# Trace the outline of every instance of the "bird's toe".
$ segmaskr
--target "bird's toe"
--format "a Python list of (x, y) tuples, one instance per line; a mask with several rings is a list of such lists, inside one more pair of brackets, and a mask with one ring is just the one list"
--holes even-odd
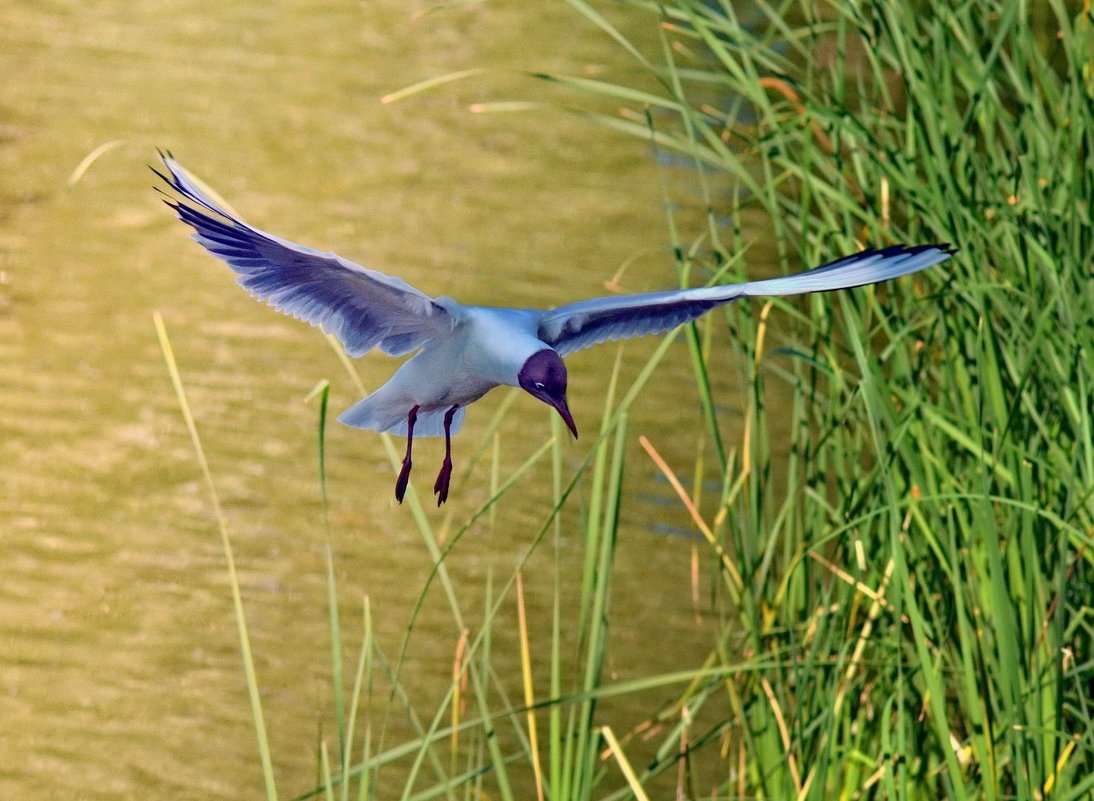
[(446, 459), (439, 473), (434, 486), (434, 492), (438, 497), (437, 502), (439, 507), (447, 500), (449, 489), (452, 469), (452, 465), (451, 461)]
[(408, 484), (409, 477), (411, 470), (412, 464), (409, 459), (404, 461), (396, 482), (395, 491), (396, 500), (401, 504), (403, 501)]

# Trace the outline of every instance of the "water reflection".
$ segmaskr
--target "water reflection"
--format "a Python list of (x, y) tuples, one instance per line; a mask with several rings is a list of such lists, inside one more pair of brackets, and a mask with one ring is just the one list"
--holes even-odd
[[(167, 322), (236, 546), (275, 758), (284, 793), (305, 789), (314, 775), (317, 729), (330, 726), (323, 524), (315, 471), (315, 407), (302, 399), (321, 378), (333, 381), (332, 412), (357, 400), (340, 362), (320, 335), (251, 301), (155, 200), (146, 166), (160, 144), (207, 178), (254, 224), (401, 276), (423, 290), (473, 303), (551, 305), (594, 294), (629, 259), (625, 288), (637, 292), (673, 285), (655, 163), (645, 147), (550, 110), (518, 115), (470, 115), (469, 102), (548, 93), (507, 70), (524, 67), (586, 74), (623, 69), (614, 45), (562, 3), (497, 3), (417, 17), (405, 2), (227, 5), (198, 0), (80, 3), (10, 6), (0, 33), (0, 419), (4, 581), (0, 587), (0, 796), (9, 798), (236, 797), (259, 793), (259, 773), (219, 542), (156, 342), (150, 314), (158, 308)], [(376, 436), (334, 426), (327, 442), (332, 542), (346, 620), (356, 620), (362, 595), (370, 595), (381, 645), (393, 653), (431, 565), (405, 511), (393, 505), (388, 460)], [(632, 607), (631, 623), (657, 617), (663, 659), (684, 660), (704, 643), (690, 603), (690, 543), (649, 531), (690, 529), (678, 507), (629, 504), (620, 546), (615, 603)], [(466, 610), (481, 609), (487, 573), (509, 575), (550, 495), (548, 466), (530, 472), (495, 516), (465, 536), (448, 561)], [(692, 380), (680, 342), (631, 422), (671, 459), (703, 437), (698, 408), (678, 389)], [(442, 695), (459, 633), (436, 591), (427, 598), (403, 676), (412, 699), (426, 710)], [(519, 398), (501, 427), (500, 472), (515, 469), (549, 435), (548, 416), (534, 401)], [(570, 358), (572, 405), (580, 424), (599, 420), (611, 354), (603, 351)], [(667, 669), (647, 648), (646, 631), (613, 631), (613, 669), (624, 678)], [(472, 510), (489, 492), (489, 458), (467, 476), (458, 464), (449, 513), (429, 513), (439, 528)], [(431, 76), (482, 65), (499, 70), (398, 104), (380, 105), (383, 93)], [(528, 589), (533, 621), (546, 625), (551, 583), (546, 553), (535, 555)], [(480, 441), (502, 397), (497, 391), (473, 409), (461, 437), (461, 453)], [(64, 181), (87, 152), (114, 138), (128, 143), (107, 153), (69, 190)], [(385, 380), (397, 362), (373, 355), (357, 363), (366, 387)], [(656, 342), (629, 343), (621, 366), (624, 380), (634, 376)], [(649, 469), (627, 479), (637, 499), (660, 496)], [(564, 541), (564, 563), (576, 569), (581, 544), (576, 533)], [(516, 645), (501, 638), (494, 646), (503, 675), (505, 653), (518, 665)], [(422, 442), (421, 463), (439, 461), (438, 443)], [(572, 465), (585, 455), (585, 442), (566, 447)], [(732, 402), (729, 377), (721, 376), (718, 390)], [(635, 444), (631, 465), (648, 465)]]

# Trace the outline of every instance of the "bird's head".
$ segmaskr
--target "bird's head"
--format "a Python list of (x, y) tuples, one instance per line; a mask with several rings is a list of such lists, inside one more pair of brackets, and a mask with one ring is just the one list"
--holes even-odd
[(563, 361), (556, 351), (549, 349), (543, 349), (535, 353), (525, 361), (518, 374), (519, 386), (533, 396), (556, 410), (576, 438), (579, 434), (567, 404), (566, 394), (567, 388), (567, 371)]

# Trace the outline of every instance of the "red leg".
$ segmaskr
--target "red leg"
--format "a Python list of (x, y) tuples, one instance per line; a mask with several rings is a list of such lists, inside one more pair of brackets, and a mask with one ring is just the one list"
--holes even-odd
[(407, 419), (408, 424), (407, 439), (407, 446), (405, 455), (399, 475), (397, 479), (395, 490), (395, 496), (400, 505), (403, 500), (407, 486), (412, 466), (411, 458), (413, 437), (413, 430), (416, 420), (419, 405), (415, 405), (409, 411)]
[(445, 454), (441, 469), (435, 482), (434, 491), (438, 496), (438, 507), (447, 500), (452, 469), (451, 452), (451, 433), (450, 429), (452, 420), (460, 405), (455, 404), (446, 413), (444, 419), (445, 447)]

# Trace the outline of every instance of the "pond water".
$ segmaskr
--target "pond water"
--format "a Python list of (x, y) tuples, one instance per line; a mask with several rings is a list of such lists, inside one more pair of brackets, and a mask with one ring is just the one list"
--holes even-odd
[[(210, 3), (206, 0), (9, 2), (0, 31), (0, 517), (0, 798), (255, 798), (261, 779), (219, 534), (156, 338), (152, 316), (157, 309), (166, 322), (233, 538), (278, 778), (284, 796), (307, 790), (315, 778), (317, 737), (331, 727), (325, 557), (330, 542), (351, 651), (359, 640), (361, 598), (369, 595), (379, 644), (393, 655), (432, 565), (408, 510), (392, 500), (393, 472), (379, 436), (335, 425), (327, 433), (331, 534), (324, 529), (316, 471), (316, 404), (304, 398), (321, 379), (332, 382), (332, 415), (357, 399), (343, 366), (322, 335), (249, 299), (224, 266), (197, 247), (152, 191), (155, 147), (164, 146), (257, 226), (402, 277), (428, 293), (487, 305), (552, 305), (597, 294), (625, 263), (624, 288), (642, 292), (675, 285), (658, 167), (646, 144), (600, 129), (563, 108), (591, 103), (522, 75), (520, 70), (553, 70), (583, 76), (624, 75), (633, 65), (612, 41), (562, 1), (469, 3), (428, 14), (429, 2)], [(632, 416), (629, 467), (613, 604), (628, 611), (612, 629), (610, 675), (624, 680), (700, 662), (709, 646), (709, 617), (697, 616), (691, 597), (691, 541), (663, 533), (692, 530), (636, 442), (645, 433), (689, 479), (695, 446), (704, 436), (685, 344), (676, 342)], [(550, 501), (550, 464), (542, 460), (455, 548), (448, 560), (465, 611), (480, 610), (488, 574), (504, 579), (526, 551)], [(456, 443), (452, 500), (440, 511), (428, 504), (438, 441), (422, 442), (414, 479), (435, 529), (449, 531), (489, 496), (490, 458), (462, 473), (506, 395), (499, 389), (472, 407)], [(402, 675), (415, 708), (428, 715), (446, 690), (459, 633), (436, 585), (427, 596)], [(616, 345), (570, 357), (571, 405), (583, 432), (596, 430)], [(548, 409), (521, 396), (501, 423), (499, 473), (515, 469), (550, 436)], [(534, 557), (527, 580), (533, 640), (547, 636), (554, 579), (548, 550)], [(380, 97), (419, 81), (477, 67), (486, 72), (392, 103)], [(498, 635), (494, 665), (519, 697), (519, 655), (514, 638)], [(579, 565), (581, 486), (565, 518), (563, 564)], [(398, 363), (377, 353), (356, 362), (366, 388), (382, 383)], [(623, 347), (623, 380), (633, 376), (658, 343), (651, 339)], [(628, 35), (655, 46), (652, 17), (616, 19)], [(541, 100), (520, 113), (473, 113), (473, 103)], [(624, 732), (656, 705), (606, 710)], [(729, 420), (738, 401), (729, 370), (715, 378)], [(565, 445), (567, 465), (577, 465), (589, 449), (592, 436)], [(71, 186), (67, 181), (86, 154), (113, 143)], [(395, 719), (388, 744), (411, 731)]]

